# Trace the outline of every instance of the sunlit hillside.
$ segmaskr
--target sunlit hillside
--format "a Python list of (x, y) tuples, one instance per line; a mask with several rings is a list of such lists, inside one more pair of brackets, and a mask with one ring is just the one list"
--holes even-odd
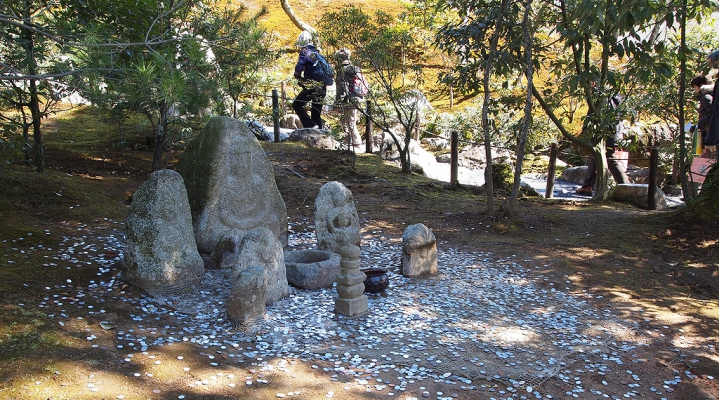
[[(291, 69), (296, 60), (294, 54), (294, 42), (301, 31), (291, 21), (283, 9), (279, 0), (270, 1), (266, 0), (252, 0), (243, 3), (251, 11), (256, 12), (263, 6), (267, 7), (268, 13), (263, 19), (264, 27), (273, 34), (277, 41), (276, 44), (280, 50), (288, 51), (288, 55), (280, 58), (277, 65), (291, 82)], [(324, 13), (331, 12), (337, 12), (349, 6), (359, 7), (370, 14), (380, 10), (390, 15), (398, 15), (406, 11), (404, 3), (396, 0), (365, 0), (351, 1), (307, 0), (294, 2), (290, 0), (290, 4), (299, 18), (312, 26), (316, 25)], [(441, 66), (441, 60), (428, 59), (423, 67), (424, 81), (423, 91), (435, 108), (440, 110), (447, 109), (449, 104), (449, 96), (446, 88), (438, 88), (438, 77)], [(460, 97), (455, 98), (455, 104), (461, 104), (464, 99)], [(234, 0), (234, 5), (240, 5), (238, 1)]]
[[(359, 0), (355, 1), (343, 0), (338, 1), (320, 0), (312, 0), (294, 1), (290, 0), (290, 4), (298, 17), (307, 23), (314, 26), (325, 12), (336, 12), (346, 7), (352, 6), (359, 7), (369, 13), (380, 10), (391, 15), (397, 15), (405, 10), (402, 2), (395, 0)], [(266, 28), (276, 33), (282, 44), (290, 46), (294, 44), (297, 36), (301, 31), (292, 23), (284, 11), (279, 0), (251, 0), (244, 3), (253, 9), (266, 6), (269, 12), (264, 19)]]

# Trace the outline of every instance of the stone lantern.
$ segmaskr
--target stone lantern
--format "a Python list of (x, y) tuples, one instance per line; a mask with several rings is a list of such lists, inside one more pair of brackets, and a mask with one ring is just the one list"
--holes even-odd
[(360, 248), (355, 245), (349, 244), (339, 248), (339, 253), (342, 257), (340, 263), (340, 274), (336, 277), (338, 297), (335, 301), (335, 313), (351, 317), (361, 315), (368, 312), (368, 299), (364, 292), (364, 281), (366, 277), (365, 273), (360, 270)]

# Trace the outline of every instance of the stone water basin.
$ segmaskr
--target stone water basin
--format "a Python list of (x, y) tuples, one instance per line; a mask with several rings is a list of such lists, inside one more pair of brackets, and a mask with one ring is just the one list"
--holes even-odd
[(341, 255), (332, 252), (320, 250), (293, 250), (284, 252), (287, 279), (289, 283), (301, 289), (314, 290), (331, 287), (340, 271), (340, 265)]

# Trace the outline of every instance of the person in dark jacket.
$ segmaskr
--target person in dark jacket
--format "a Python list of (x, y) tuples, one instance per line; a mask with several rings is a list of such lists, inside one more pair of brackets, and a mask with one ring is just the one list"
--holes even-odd
[[(710, 158), (714, 158), (716, 155), (716, 145), (719, 140), (719, 101), (713, 101), (711, 109), (712, 111), (707, 130), (707, 136), (704, 142), (705, 148), (703, 156)], [(710, 66), (716, 66), (719, 62), (719, 50), (716, 50), (707, 56), (707, 60)], [(719, 96), (719, 85), (715, 84), (712, 95), (714, 100)]]
[[(304, 128), (323, 129), (323, 122), (321, 118), (321, 114), (324, 100), (326, 95), (326, 87), (324, 83), (316, 81), (312, 78), (314, 71), (313, 61), (310, 57), (313, 52), (318, 52), (318, 49), (314, 46), (312, 34), (308, 31), (303, 31), (298, 37), (296, 44), (300, 49), (298, 60), (295, 66), (294, 77), (297, 78), (302, 89), (293, 102), (292, 107), (299, 118)], [(310, 102), (310, 113), (309, 115), (305, 107)]]
[(712, 107), (714, 85), (713, 85), (712, 80), (709, 76), (701, 75), (697, 75), (690, 83), (695, 92), (695, 96), (699, 102), (697, 128), (699, 131), (701, 137), (701, 141), (700, 141), (702, 148), (707, 137), (709, 124), (712, 113), (711, 107)]

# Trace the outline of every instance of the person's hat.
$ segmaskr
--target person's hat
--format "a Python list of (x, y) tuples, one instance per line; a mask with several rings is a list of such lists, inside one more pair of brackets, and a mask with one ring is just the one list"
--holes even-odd
[(719, 63), (719, 50), (716, 50), (708, 55), (707, 60), (710, 64), (714, 64)]
[(342, 48), (339, 50), (334, 54), (335, 58), (343, 64), (349, 64), (350, 62), (349, 60), (351, 55), (351, 51), (345, 48)]
[(304, 31), (299, 34), (296, 44), (297, 47), (304, 47), (308, 45), (313, 45), (313, 41), (312, 34), (308, 31)]

